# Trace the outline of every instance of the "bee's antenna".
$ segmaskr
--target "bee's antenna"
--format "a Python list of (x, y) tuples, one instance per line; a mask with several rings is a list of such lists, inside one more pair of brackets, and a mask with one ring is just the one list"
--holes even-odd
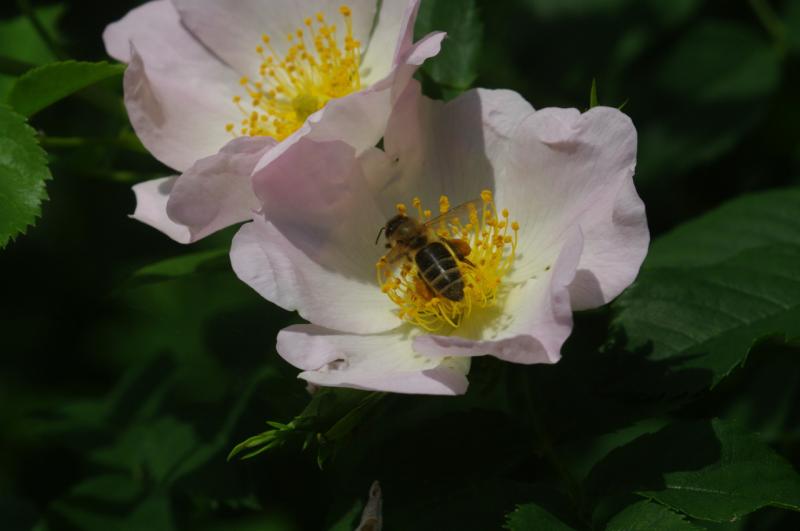
[(377, 245), (379, 241), (381, 236), (385, 229), (385, 226), (382, 226), (379, 231), (375, 241), (375, 245)]

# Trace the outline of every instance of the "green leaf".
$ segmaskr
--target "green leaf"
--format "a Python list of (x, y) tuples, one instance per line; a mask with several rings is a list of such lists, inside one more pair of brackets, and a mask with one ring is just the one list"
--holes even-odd
[[(640, 134), (638, 171), (648, 186), (662, 187), (674, 183), (669, 177), (684, 173), (702, 163), (711, 160), (733, 149), (746, 133), (753, 128), (767, 111), (767, 99), (779, 86), (781, 67), (779, 55), (762, 32), (746, 24), (730, 21), (708, 20), (694, 26), (663, 53), (663, 60), (652, 62), (652, 72), (642, 86), (643, 91), (632, 95), (632, 113), (647, 113), (652, 101), (659, 101), (659, 105), (653, 108), (654, 115), (642, 123)], [(674, 186), (669, 191), (675, 193)]]
[[(27, 17), (20, 16), (6, 20), (0, 20), (0, 49), (4, 55), (17, 60), (33, 64), (39, 64), (56, 60), (56, 58), (43, 41)], [(39, 8), (34, 10), (36, 16), (51, 36), (55, 31), (58, 22), (64, 11), (64, 5), (56, 4)]]
[(160, 483), (169, 479), (176, 468), (197, 449), (198, 443), (195, 431), (191, 425), (170, 417), (162, 417), (153, 421), (138, 423), (133, 425), (123, 433), (114, 445), (96, 450), (92, 452), (93, 460), (97, 463), (120, 469), (127, 469), (133, 474), (145, 474)]
[(537, 531), (541, 530), (556, 531), (571, 531), (574, 529), (567, 525), (539, 505), (532, 503), (529, 503), (519, 506), (511, 513), (507, 517), (507, 522), (505, 527), (511, 531)]
[(593, 78), (590, 90), (589, 105), (590, 109), (598, 106), (599, 104), (597, 93), (597, 83), (596, 78)]
[(590, 492), (603, 498), (634, 493), (656, 501), (693, 518), (718, 522), (729, 522), (767, 506), (800, 511), (800, 477), (786, 460), (779, 456), (755, 436), (743, 431), (736, 424), (718, 420), (674, 424), (654, 434), (643, 436), (629, 444), (610, 453), (593, 471), (588, 481)]
[[(27, 17), (19, 16), (8, 20), (0, 20), (0, 53), (7, 63), (15, 65), (12, 71), (6, 70), (0, 76), (0, 101), (5, 101), (5, 97), (10, 91), (16, 78), (8, 73), (18, 74), (17, 70), (21, 67), (43, 64), (57, 59), (44, 42)], [(53, 35), (57, 23), (64, 11), (64, 5), (57, 4), (39, 8), (34, 10), (38, 19), (49, 34)]]
[(659, 68), (658, 84), (675, 95), (689, 100), (711, 104), (723, 101), (739, 101), (762, 97), (770, 93), (778, 83), (780, 74), (778, 58), (775, 52), (761, 35), (744, 25), (730, 22), (709, 21), (692, 29), (671, 51)]
[(787, 2), (785, 5), (785, 13), (783, 17), (787, 30), (787, 37), (789, 49), (796, 54), (800, 54), (800, 4), (796, 2)]
[(648, 501), (640, 501), (628, 507), (613, 517), (606, 527), (606, 531), (628, 531), (647, 530), (670, 531), (689, 531), (702, 529), (687, 521), (685, 517), (662, 505)]
[(800, 242), (796, 212), (800, 201), (798, 190), (790, 189), (740, 199), (678, 229), (656, 242), (637, 282), (614, 303), (617, 313), (613, 326), (618, 332), (617, 347), (641, 354), (667, 371), (686, 373), (681, 389), (662, 379), (639, 381), (644, 392), (669, 394), (691, 392), (715, 385), (743, 363), (754, 344), (767, 337), (776, 336), (792, 339), (800, 336)]
[(124, 65), (104, 62), (88, 62), (66, 61), (48, 64), (31, 70), (16, 80), (8, 97), (8, 103), (14, 107), (18, 112), (28, 117), (77, 91), (103, 80), (120, 75), (124, 72)]
[(365, 504), (360, 500), (356, 500), (347, 512), (328, 528), (328, 531), (351, 531), (357, 528)]
[(645, 269), (664, 267), (689, 267), (714, 264), (734, 256), (740, 252), (766, 245), (789, 244), (800, 245), (800, 188), (784, 188), (739, 197), (708, 213), (677, 228), (656, 240), (651, 247), (644, 265)]
[(51, 178), (46, 155), (37, 143), (34, 130), (28, 126), (24, 118), (5, 106), (0, 105), (0, 205), (0, 249), (18, 235), (25, 232), (28, 226), (32, 225), (40, 214), (40, 203), (46, 199), (45, 181)]
[(447, 32), (441, 51), (437, 56), (426, 61), (422, 68), (441, 88), (444, 95), (451, 98), (470, 87), (477, 77), (479, 54), (482, 47), (483, 27), (475, 0), (466, 0), (459, 3), (456, 9), (449, 0), (427, 0), (421, 3), (419, 14), (416, 21), (415, 34), (418, 39), (434, 31), (443, 31)]
[(661, 363), (670, 371), (685, 371), (695, 377), (686, 380), (686, 389), (660, 389), (655, 381), (650, 391), (692, 392), (704, 387), (713, 387), (744, 362), (750, 350), (759, 340), (772, 336), (783, 336), (789, 340), (800, 336), (800, 246), (785, 245), (754, 248), (715, 265), (688, 269), (659, 268), (643, 272), (635, 285), (618, 300), (617, 307), (620, 311), (614, 322), (622, 337), (619, 343), (629, 350), (645, 353), (649, 360)]
[(163, 260), (141, 268), (133, 273), (126, 287), (132, 287), (138, 285), (164, 281), (202, 272), (213, 272), (230, 269), (230, 263), (228, 257), (228, 249), (212, 249), (214, 250), (194, 252)]

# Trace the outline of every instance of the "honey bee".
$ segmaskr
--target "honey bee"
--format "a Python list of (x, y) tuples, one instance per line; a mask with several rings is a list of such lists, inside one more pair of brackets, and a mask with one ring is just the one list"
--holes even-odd
[(469, 243), (463, 240), (446, 238), (435, 231), (434, 226), (438, 224), (445, 224), (474, 209), (477, 201), (470, 201), (452, 209), (444, 214), (423, 222), (401, 213), (394, 216), (381, 228), (376, 239), (376, 246), (380, 239), (381, 233), (385, 234), (387, 242), (386, 247), (390, 249), (381, 260), (390, 265), (403, 257), (416, 265), (419, 277), (432, 294), (457, 302), (464, 300), (464, 278), (460, 267), (473, 265), (467, 258), (471, 251)]

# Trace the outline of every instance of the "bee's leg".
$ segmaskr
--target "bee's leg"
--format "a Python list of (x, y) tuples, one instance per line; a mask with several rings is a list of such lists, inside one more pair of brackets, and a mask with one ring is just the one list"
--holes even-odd
[(460, 258), (460, 261), (474, 268), (476, 267), (474, 263), (469, 260), (465, 257), (461, 257), (463, 258)]
[(426, 300), (429, 301), (436, 295), (427, 283), (422, 276), (422, 274), (418, 272), (416, 281), (415, 283), (417, 292)]
[(453, 252), (458, 260), (463, 262), (474, 267), (474, 264), (466, 258), (470, 254), (471, 248), (468, 242), (464, 240), (458, 239), (444, 239)]

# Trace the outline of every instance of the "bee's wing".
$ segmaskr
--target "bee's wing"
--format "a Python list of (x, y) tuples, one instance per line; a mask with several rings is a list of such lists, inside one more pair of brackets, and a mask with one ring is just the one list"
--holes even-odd
[(470, 215), (473, 211), (476, 215), (480, 215), (482, 202), (481, 198), (461, 203), (455, 207), (450, 209), (445, 213), (428, 220), (424, 224), (425, 227), (435, 231), (439, 227), (451, 225), (459, 223), (466, 224), (470, 222)]

